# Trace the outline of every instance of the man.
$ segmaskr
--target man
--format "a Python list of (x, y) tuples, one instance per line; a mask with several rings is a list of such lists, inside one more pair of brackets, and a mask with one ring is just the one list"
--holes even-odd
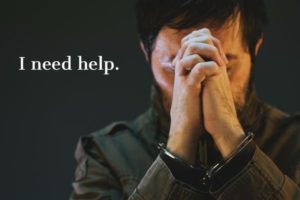
[(103, 129), (80, 139), (75, 155), (78, 163), (71, 199), (173, 199), (229, 199), (300, 199), (300, 115), (291, 116), (261, 101), (257, 98), (253, 84), (253, 70), (255, 59), (263, 40), (263, 31), (267, 21), (263, 0), (139, 0), (136, 7), (139, 34), (141, 38), (141, 47), (154, 75), (154, 85), (152, 89), (152, 107), (132, 122), (115, 122)]

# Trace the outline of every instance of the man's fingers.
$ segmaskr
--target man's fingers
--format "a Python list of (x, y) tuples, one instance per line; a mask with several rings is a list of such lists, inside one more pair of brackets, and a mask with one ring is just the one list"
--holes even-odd
[(211, 36), (212, 41), (214, 45), (218, 48), (220, 54), (225, 62), (227, 63), (229, 62), (227, 58), (223, 47), (221, 43), (218, 39), (213, 36)]
[(179, 49), (177, 53), (175, 58), (173, 59), (172, 64), (174, 67), (175, 65), (175, 72), (178, 71), (178, 72), (181, 71), (179, 64), (178, 66), (178, 61), (182, 59), (184, 51), (182, 50), (184, 49)]
[(195, 54), (191, 55), (189, 55), (184, 57), (180, 60), (179, 60), (177, 64), (176, 71), (175, 73), (179, 75), (183, 75), (187, 73), (192, 70), (192, 68), (198, 64), (199, 63), (204, 62), (204, 61), (199, 55)]
[(209, 29), (207, 28), (201, 28), (203, 29), (196, 30), (186, 36), (182, 39), (182, 42), (189, 40), (190, 38), (199, 36), (204, 35), (211, 35), (211, 33)]
[(201, 29), (196, 31), (194, 31), (185, 37), (181, 40), (181, 48), (185, 51), (188, 46), (193, 43), (202, 43), (209, 44), (215, 46), (218, 50), (221, 57), (224, 62), (224, 63), (228, 63), (228, 59), (226, 57), (225, 52), (220, 41), (215, 37), (211, 34), (210, 30), (206, 28)]
[(220, 41), (216, 38), (210, 35), (201, 35), (197, 37), (192, 37), (188, 40), (182, 41), (181, 45), (181, 49), (183, 49), (185, 51), (188, 46), (194, 43), (203, 43), (215, 46), (219, 51), (219, 53), (225, 63), (228, 63), (228, 61), (226, 57), (225, 53)]
[(190, 55), (197, 54), (206, 59), (212, 60), (216, 62), (221, 66), (224, 66), (225, 64), (222, 57), (221, 56), (218, 49), (215, 46), (203, 43), (191, 43), (191, 44), (187, 46), (184, 53), (183, 57)]
[(214, 45), (212, 38), (213, 39), (211, 36), (207, 35), (201, 35), (197, 37), (192, 37), (189, 39), (181, 42), (181, 48), (185, 49), (187, 47), (191, 44), (194, 43), (203, 43), (207, 44)]
[(216, 62), (212, 61), (208, 61), (210, 62), (205, 62), (199, 63), (193, 68), (188, 76), (188, 80), (187, 80), (189, 85), (197, 85), (203, 81), (208, 77), (214, 76), (219, 74), (221, 69), (219, 67)]

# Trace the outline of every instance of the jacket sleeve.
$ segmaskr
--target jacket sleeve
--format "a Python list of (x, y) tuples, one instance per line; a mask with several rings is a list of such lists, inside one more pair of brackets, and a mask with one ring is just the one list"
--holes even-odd
[(296, 200), (300, 199), (299, 178), (299, 167), (296, 171), (296, 176), (298, 173), (298, 177), (293, 180), (287, 176), (282, 173), (269, 157), (256, 146), (255, 152), (252, 158), (245, 167), (220, 188), (211, 191), (212, 195), (219, 200), (247, 199), (252, 200), (268, 199), (277, 200)]
[(78, 163), (75, 174), (75, 180), (73, 183), (73, 190), (70, 200), (98, 200), (107, 199), (116, 200), (129, 198), (131, 200), (161, 200), (165, 199), (180, 200), (203, 200), (210, 199), (208, 192), (207, 193), (203, 193), (184, 183), (174, 178), (171, 172), (159, 155), (157, 157), (137, 186), (129, 196), (125, 194), (119, 180), (114, 175), (110, 168), (105, 161), (99, 149), (94, 146), (82, 138), (78, 144), (75, 153), (75, 157)]
[(187, 199), (191, 200), (195, 199), (200, 200), (206, 200), (211, 198), (208, 193), (197, 190), (189, 185), (174, 178), (170, 170), (160, 156), (158, 156), (141, 181), (129, 199), (132, 200), (136, 199), (145, 200), (163, 199), (182, 200), (187, 200)]

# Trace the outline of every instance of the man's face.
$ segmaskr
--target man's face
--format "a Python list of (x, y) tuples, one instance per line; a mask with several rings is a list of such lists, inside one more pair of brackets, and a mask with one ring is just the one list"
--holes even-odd
[[(219, 29), (215, 30), (210, 29), (212, 35), (219, 39), (222, 45), (229, 62), (227, 66), (227, 70), (231, 84), (231, 87), (235, 103), (237, 109), (241, 110), (245, 102), (245, 94), (246, 96), (251, 70), (251, 58), (244, 41), (242, 39), (240, 23), (236, 22)], [(200, 27), (185, 29), (180, 31), (166, 27), (163, 27), (160, 31), (153, 46), (152, 57), (151, 56), (152, 69), (156, 82), (160, 88), (163, 96), (163, 102), (165, 110), (168, 112), (170, 111), (172, 99), (174, 78), (174, 60), (181, 44), (181, 39), (193, 31), (206, 27), (201, 25)]]

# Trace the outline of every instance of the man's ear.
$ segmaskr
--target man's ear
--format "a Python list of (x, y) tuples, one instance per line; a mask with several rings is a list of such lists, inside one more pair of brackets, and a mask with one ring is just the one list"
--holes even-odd
[(263, 42), (263, 36), (261, 36), (258, 40), (255, 47), (255, 55), (256, 57), (258, 53)]
[(144, 45), (142, 41), (140, 41), (140, 47), (144, 55), (147, 62), (149, 62), (149, 59), (147, 51), (145, 49)]

